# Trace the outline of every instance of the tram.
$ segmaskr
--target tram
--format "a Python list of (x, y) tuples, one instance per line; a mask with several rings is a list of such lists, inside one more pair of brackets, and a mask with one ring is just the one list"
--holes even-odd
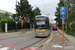
[(40, 15), (38, 15), (35, 17), (34, 26), (35, 37), (48, 37), (48, 35), (50, 35), (49, 22), (49, 18), (46, 16)]

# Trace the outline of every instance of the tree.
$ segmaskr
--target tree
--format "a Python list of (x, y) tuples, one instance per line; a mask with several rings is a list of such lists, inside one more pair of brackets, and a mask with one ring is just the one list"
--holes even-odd
[(14, 15), (11, 15), (14, 20), (16, 20), (16, 14), (12, 14)]
[(9, 13), (5, 12), (7, 13), (4, 13), (0, 14), (1, 19), (9, 19), (10, 16)]
[(30, 18), (30, 23), (33, 23), (33, 19), (34, 20), (36, 15), (41, 15), (40, 10), (37, 6), (32, 12), (31, 14), (32, 16)]
[(61, 26), (62, 22), (60, 18), (60, 3), (58, 3), (58, 8), (57, 6), (55, 14), (56, 18), (55, 17), (56, 24), (57, 22), (59, 26), (60, 24)]
[(40, 10), (37, 6), (32, 12), (31, 14), (32, 16), (30, 18), (30, 23), (33, 23), (34, 20), (36, 15), (41, 15)]
[(19, 19), (21, 18), (27, 22), (28, 21), (30, 16), (31, 16), (32, 10), (32, 8), (28, 1), (29, 0), (20, 0), (20, 3), (19, 1), (17, 6), (16, 4), (17, 10), (16, 8), (18, 20)]
[(55, 20), (57, 21), (55, 22), (59, 24), (57, 25), (61, 25), (62, 24), (62, 20), (60, 18), (60, 7), (65, 6), (64, 3), (65, 1), (64, 0), (60, 0), (60, 3), (58, 3), (58, 7), (56, 9), (55, 16), (56, 16)]
[(75, 21), (75, 6), (72, 6), (71, 12), (69, 14), (69, 18), (68, 16), (69, 20), (69, 23)]
[(37, 6), (33, 11), (34, 12), (34, 16), (39, 15), (41, 15), (40, 10)]
[(65, 5), (64, 1), (65, 2), (64, 0), (60, 0), (60, 6), (65, 6), (64, 3)]

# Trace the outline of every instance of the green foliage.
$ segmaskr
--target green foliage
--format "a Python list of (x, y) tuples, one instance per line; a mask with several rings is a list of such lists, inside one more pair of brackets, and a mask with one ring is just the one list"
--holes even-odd
[(75, 31), (75, 21), (73, 21), (70, 26), (71, 29), (74, 33)]
[(64, 6), (64, 0), (60, 0), (60, 5), (63, 6)]
[(0, 22), (2, 24), (4, 24), (8, 22), (7, 19), (2, 19)]
[[(33, 23), (33, 21), (36, 15), (40, 15), (41, 13), (40, 14), (40, 10), (37, 6), (34, 10), (32, 10), (32, 6), (29, 4), (28, 0), (20, 0), (20, 3), (19, 1), (17, 6), (16, 4), (16, 9), (15, 10), (17, 11), (17, 16), (18, 20), (25, 20), (25, 22), (29, 22), (28, 21), (31, 23)], [(13, 14), (12, 16), (15, 21), (16, 15), (16, 14)]]
[(1, 19), (9, 19), (9, 13), (5, 12), (7, 13), (1, 13), (0, 15)]
[(73, 34), (74, 38), (75, 36), (75, 31)]
[(21, 29), (21, 21), (16, 21), (18, 22), (17, 25), (17, 29)]
[(0, 23), (0, 27), (1, 29), (1, 25)]
[(69, 14), (69, 22), (71, 22), (75, 21), (75, 6), (72, 6), (72, 8)]
[[(16, 14), (12, 14), (14, 15), (11, 15), (15, 21), (16, 19)], [(19, 18), (18, 17), (18, 19), (19, 19)]]
[(15, 30), (16, 26), (15, 28), (16, 22), (16, 21), (11, 19), (7, 19), (8, 23), (7, 22), (8, 26), (8, 30)]
[(34, 12), (34, 16), (39, 15), (41, 15), (40, 10), (37, 6), (33, 11)]
[(24, 20), (26, 20), (26, 23), (28, 21), (30, 16), (31, 16), (32, 10), (32, 8), (28, 1), (29, 0), (20, 0), (20, 3), (19, 1), (17, 6), (16, 4), (17, 10), (16, 8), (17, 13), (18, 11), (17, 16), (19, 20), (20, 18)]
[[(16, 21), (15, 20), (9, 19), (2, 19), (1, 22), (1, 28), (4, 32), (5, 30), (5, 25), (6, 21), (8, 25), (8, 30), (15, 30), (16, 28)], [(24, 29), (29, 28), (30, 28), (30, 23), (24, 23), (23, 26)], [(21, 29), (21, 21), (17, 21), (18, 22), (17, 25), (17, 29)]]
[(62, 25), (62, 20), (60, 18), (60, 3), (58, 3), (58, 8), (57, 6), (55, 14), (56, 18), (55, 19), (56, 23), (58, 23), (58, 25)]
[(36, 15), (41, 15), (40, 10), (37, 6), (32, 12), (31, 14), (32, 16), (30, 18), (30, 23), (33, 23), (34, 20)]
[(67, 31), (66, 32), (67, 34), (71, 35), (75, 36), (75, 21), (74, 21), (69, 24), (69, 28), (68, 34)]
[(1, 28), (4, 32), (5, 30), (5, 25), (4, 24), (8, 22), (7, 19), (3, 19), (0, 21), (1, 25)]

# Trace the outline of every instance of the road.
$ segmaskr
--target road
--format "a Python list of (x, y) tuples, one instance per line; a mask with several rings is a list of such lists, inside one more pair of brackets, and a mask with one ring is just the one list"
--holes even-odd
[[(36, 38), (33, 31), (32, 32), (25, 33), (24, 32), (22, 34), (15, 34), (11, 36), (5, 37), (4, 36), (2, 37), (2, 36), (0, 37), (0, 50), (37, 50), (38, 49), (38, 50), (75, 50), (75, 47), (73, 43), (67, 40), (66, 38), (64, 38), (64, 45), (62, 45), (62, 36), (61, 33), (58, 32), (57, 30), (53, 30), (53, 31), (52, 30), (50, 36), (48, 38)], [(42, 46), (39, 48), (39, 46)], [(40, 49), (41, 48), (41, 49)]]
[(24, 33), (17, 35), (5, 37), (4, 36), (0, 38), (0, 50), (24, 50), (28, 49), (29, 50), (34, 49), (38, 49), (38, 47), (44, 43), (49, 37), (47, 38), (35, 38), (34, 32), (29, 32), (31, 33), (22, 34)]

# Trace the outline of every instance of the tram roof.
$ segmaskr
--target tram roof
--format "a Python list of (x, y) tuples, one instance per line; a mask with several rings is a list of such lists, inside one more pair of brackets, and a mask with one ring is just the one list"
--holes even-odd
[(41, 17), (39, 16), (47, 17), (49, 16), (43, 15), (38, 15), (35, 17)]

